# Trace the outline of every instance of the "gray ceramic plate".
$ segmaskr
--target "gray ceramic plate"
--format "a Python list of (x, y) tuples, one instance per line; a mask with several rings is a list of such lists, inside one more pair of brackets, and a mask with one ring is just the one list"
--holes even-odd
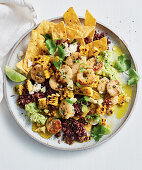
[[(13, 88), (16, 83), (12, 82), (5, 77), (4, 85), (5, 87), (5, 95), (9, 109), (15, 119), (25, 132), (34, 139), (41, 143), (46, 145), (47, 146), (62, 150), (81, 150), (89, 148), (94, 147), (107, 141), (119, 131), (123, 126), (130, 115), (135, 102), (137, 91), (137, 86), (134, 86), (132, 90), (132, 99), (129, 105), (127, 112), (123, 118), (119, 120), (115, 118), (115, 116), (112, 117), (113, 120), (115, 125), (112, 130), (112, 132), (108, 135), (106, 135), (98, 142), (97, 143), (93, 140), (83, 143), (75, 143), (72, 145), (68, 145), (63, 142), (62, 141), (59, 145), (57, 138), (53, 137), (49, 139), (48, 140), (41, 137), (36, 133), (32, 131), (32, 127), (30, 121), (29, 123), (28, 117), (24, 117), (24, 115), (20, 113), (24, 113), (24, 110), (20, 109), (16, 104), (16, 102), (17, 96), (11, 97), (10, 96), (14, 94), (13, 89)], [(17, 57), (18, 52), (21, 50), (25, 52), (27, 48), (30, 39), (31, 33), (31, 31), (37, 27), (38, 26), (35, 26), (23, 35), (17, 43), (16, 43), (11, 52), (7, 64), (8, 65), (14, 68), (17, 62), (19, 61)], [(125, 42), (112, 31), (104, 25), (97, 22), (96, 26), (96, 30), (102, 32), (100, 31), (106, 32), (109, 37), (111, 41), (110, 49), (113, 45), (118, 45), (122, 49), (124, 53), (131, 57), (132, 64), (133, 66), (136, 70), (136, 66), (131, 54), (126, 45)], [(64, 19), (60, 17), (61, 18), (59, 18), (49, 20), (57, 23)], [(85, 19), (81, 18), (80, 19), (83, 24), (84, 20)]]

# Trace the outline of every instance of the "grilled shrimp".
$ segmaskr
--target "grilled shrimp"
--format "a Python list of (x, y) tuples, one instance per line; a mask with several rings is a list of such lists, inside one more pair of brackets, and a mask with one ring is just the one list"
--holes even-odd
[(49, 81), (49, 83), (50, 87), (54, 90), (59, 91), (60, 87), (61, 89), (61, 84), (57, 82), (57, 80), (55, 76), (55, 75), (51, 77)]
[(66, 119), (70, 119), (69, 118), (74, 116), (75, 112), (74, 110), (74, 106), (66, 101), (67, 100), (63, 99), (60, 104), (59, 107), (59, 114), (60, 114), (62, 118)]
[(61, 121), (59, 119), (55, 119), (51, 117), (49, 118), (48, 119), (46, 123), (46, 125), (47, 131), (53, 134), (54, 134), (58, 133), (61, 129)]
[(97, 89), (99, 92), (100, 93), (104, 93), (106, 89), (107, 84), (109, 81), (109, 79), (105, 77), (103, 77), (103, 78), (99, 80), (99, 81)]
[(92, 84), (95, 80), (96, 76), (93, 70), (94, 69), (87, 69), (83, 72), (78, 72), (77, 75), (77, 81), (82, 85), (87, 85)]
[(61, 65), (63, 66), (56, 72), (56, 77), (58, 81), (59, 82), (64, 83), (62, 84), (67, 83), (68, 84), (71, 79), (72, 81), (72, 70), (69, 66), (65, 65)]
[(97, 71), (101, 70), (102, 66), (103, 68), (103, 63), (102, 62), (98, 62), (96, 58), (93, 57), (87, 60), (85, 68), (94, 69), (92, 70)]
[(45, 76), (43, 68), (43, 66), (39, 64), (35, 65), (31, 70), (31, 77), (35, 82), (39, 83), (43, 83), (45, 80)]
[[(84, 56), (80, 56), (82, 55), (78, 52), (75, 52), (70, 55), (72, 56), (67, 57), (66, 61), (66, 65), (70, 66), (72, 68), (75, 63), (79, 62), (80, 63), (84, 62), (85, 64), (86, 60), (86, 57)], [(79, 64), (78, 63), (78, 65), (79, 65)]]
[(118, 95), (120, 90), (119, 83), (117, 80), (111, 80), (107, 85), (107, 90), (111, 97), (112, 96), (117, 96)]

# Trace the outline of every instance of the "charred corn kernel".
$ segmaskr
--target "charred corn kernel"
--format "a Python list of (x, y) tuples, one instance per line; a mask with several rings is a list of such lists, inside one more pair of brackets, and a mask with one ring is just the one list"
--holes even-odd
[(52, 58), (46, 55), (38, 55), (40, 56), (36, 56), (34, 59), (34, 61), (37, 65), (37, 63), (43, 66), (43, 68), (45, 75), (46, 79), (50, 78), (51, 74), (52, 76), (53, 70), (49, 67), (52, 65), (48, 62), (50, 62), (50, 58)]
[(74, 98), (74, 94), (72, 90), (70, 90), (66, 87), (65, 87), (63, 92), (62, 90), (62, 97), (64, 98), (68, 97), (69, 98)]
[(109, 108), (108, 106), (106, 111), (107, 115), (109, 115), (109, 116), (113, 114), (114, 113), (114, 109), (113, 106), (109, 106)]
[(123, 105), (126, 101), (126, 96), (124, 95), (119, 95), (118, 102), (119, 105)]
[(80, 54), (84, 56), (88, 56), (89, 46), (87, 45), (82, 45), (78, 48), (80, 49)]
[(51, 95), (47, 96), (47, 105), (50, 104), (55, 106), (59, 106), (58, 105), (59, 94), (53, 94), (50, 96)]
[(97, 106), (99, 107), (96, 109), (96, 112), (97, 114), (102, 116), (106, 114), (106, 109), (107, 109), (106, 105), (101, 105), (103, 104)]
[(93, 95), (93, 89), (90, 87), (82, 87), (80, 88), (76, 86), (74, 87), (75, 93), (76, 94), (84, 95), (92, 97)]
[(22, 95), (24, 91), (24, 84), (20, 84), (18, 87), (18, 91), (19, 95)]
[(38, 105), (39, 103), (38, 107), (41, 109), (46, 109), (47, 107), (47, 102), (46, 98), (40, 98), (42, 99), (38, 99)]
[(100, 95), (97, 91), (93, 90), (93, 95), (91, 97), (96, 100), (98, 100), (100, 97)]
[(99, 76), (94, 77), (96, 78), (93, 84), (90, 85), (90, 87), (95, 88), (97, 88), (99, 80)]
[(26, 82), (26, 87), (29, 92), (29, 93), (33, 90), (33, 86), (31, 81), (28, 79)]
[(102, 118), (101, 122), (98, 124), (102, 124), (100, 125), (106, 126), (106, 118)]

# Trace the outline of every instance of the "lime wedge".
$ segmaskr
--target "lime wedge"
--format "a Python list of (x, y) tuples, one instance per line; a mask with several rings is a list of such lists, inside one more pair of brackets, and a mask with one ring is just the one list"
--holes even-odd
[(15, 70), (8, 66), (5, 66), (5, 72), (8, 78), (13, 81), (16, 82), (21, 82), (27, 79), (26, 77), (19, 73), (15, 71)]

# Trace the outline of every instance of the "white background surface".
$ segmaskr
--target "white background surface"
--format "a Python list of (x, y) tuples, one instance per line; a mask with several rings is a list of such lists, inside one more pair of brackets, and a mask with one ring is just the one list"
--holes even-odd
[[(139, 86), (139, 93), (134, 112), (127, 123), (119, 133), (109, 141), (99, 146), (99, 147), (83, 151), (70, 152), (64, 151), (60, 151), (49, 148), (35, 141), (26, 134), (17, 124), (10, 113), (4, 98), (0, 106), (0, 170), (98, 170), (141, 170), (142, 154), (142, 87), (142, 82), (140, 79)], [(85, 16), (85, 10), (88, 9), (98, 20), (107, 25), (114, 30), (125, 40), (132, 52), (137, 63), (140, 77), (142, 73), (142, 56), (141, 52), (142, 46), (142, 31), (141, 33), (142, 25), (142, 0), (118, 0), (120, 1), (112, 0), (66, 0), (29, 0), (32, 1), (38, 15), (38, 21), (59, 16), (60, 16), (72, 5), (79, 16)], [(5, 62), (0, 62), (0, 66), (4, 66)]]

